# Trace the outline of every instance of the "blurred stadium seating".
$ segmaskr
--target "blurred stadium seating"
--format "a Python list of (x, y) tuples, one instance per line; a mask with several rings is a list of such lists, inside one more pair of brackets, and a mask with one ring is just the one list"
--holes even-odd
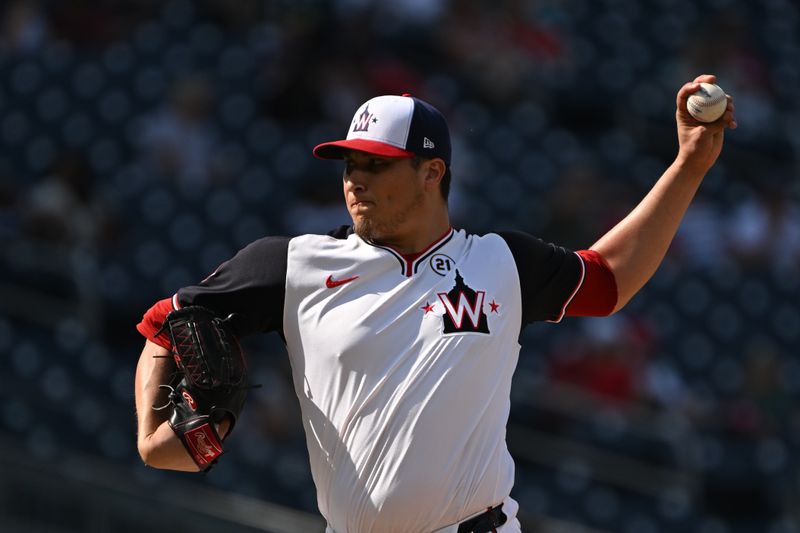
[[(800, 132), (800, 7), (793, 0), (713, 0), (377, 1), (79, 1), (9, 0), (0, 6), (0, 360), (0, 441), (19, 444), (14, 454), (40, 465), (60, 464), (57, 458), (87, 456), (146, 495), (156, 485), (180, 481), (315, 514), (316, 501), (283, 348), (278, 338), (249, 339), (246, 346), (260, 384), (230, 444), (232, 451), (208, 477), (147, 471), (135, 451), (132, 372), (143, 341), (132, 328), (152, 302), (198, 280), (244, 245), (262, 235), (325, 231), (347, 221), (335, 168), (310, 156), (313, 144), (341, 134), (356, 104), (376, 93), (411, 92), (435, 103), (450, 117), (454, 140), (452, 214), (456, 225), (477, 232), (517, 228), (573, 248), (586, 247), (629, 209), (669, 163), (675, 151), (673, 97), (682, 82), (709, 71), (735, 99), (740, 128), (728, 135), (724, 156), (708, 176), (663, 267), (624, 312), (610, 319), (582, 319), (525, 330), (507, 439), (519, 465), (516, 489), (524, 525), (535, 531), (790, 533), (800, 531), (800, 408)], [(9, 520), (31, 520), (30, 506), (0, 506)], [(3, 469), (0, 494), (13, 494), (12, 473)], [(82, 531), (86, 521), (77, 518), (57, 531)], [(119, 505), (114, 510), (134, 516), (138, 508)], [(67, 486), (53, 475), (56, 494)], [(42, 521), (41, 531), (56, 531), (51, 522)]]

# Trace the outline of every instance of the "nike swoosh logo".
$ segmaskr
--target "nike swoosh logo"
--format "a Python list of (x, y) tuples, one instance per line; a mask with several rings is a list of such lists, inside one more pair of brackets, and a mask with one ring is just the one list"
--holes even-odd
[(334, 280), (332, 275), (329, 275), (325, 283), (327, 288), (334, 288), (345, 284), (355, 280), (359, 278), (359, 276), (355, 276), (338, 280)]

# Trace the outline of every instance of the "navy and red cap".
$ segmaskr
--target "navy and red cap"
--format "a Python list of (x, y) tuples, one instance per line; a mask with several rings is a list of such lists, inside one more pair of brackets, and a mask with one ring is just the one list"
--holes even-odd
[(409, 95), (385, 95), (372, 98), (360, 106), (353, 118), (346, 139), (318, 144), (313, 151), (314, 155), (321, 159), (342, 159), (345, 150), (355, 150), (385, 157), (411, 157), (415, 155), (427, 158), (441, 158), (449, 167), (451, 159), (451, 145), (448, 125), (442, 114), (432, 105)]

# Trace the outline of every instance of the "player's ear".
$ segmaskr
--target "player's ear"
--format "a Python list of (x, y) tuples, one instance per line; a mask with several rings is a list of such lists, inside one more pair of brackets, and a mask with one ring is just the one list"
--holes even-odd
[(444, 175), (446, 170), (446, 166), (443, 160), (439, 158), (434, 158), (426, 162), (426, 175), (425, 180), (426, 188), (436, 189), (438, 190), (440, 182)]

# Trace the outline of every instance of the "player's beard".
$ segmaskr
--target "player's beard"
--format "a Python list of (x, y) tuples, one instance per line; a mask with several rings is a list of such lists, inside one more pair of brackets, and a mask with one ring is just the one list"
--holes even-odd
[(365, 216), (360, 216), (354, 217), (354, 232), (366, 241), (378, 244), (391, 244), (394, 237), (403, 226), (417, 214), (421, 212), (421, 208), (424, 202), (424, 194), (420, 189), (407, 205), (398, 212), (385, 218)]

